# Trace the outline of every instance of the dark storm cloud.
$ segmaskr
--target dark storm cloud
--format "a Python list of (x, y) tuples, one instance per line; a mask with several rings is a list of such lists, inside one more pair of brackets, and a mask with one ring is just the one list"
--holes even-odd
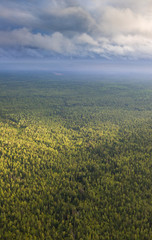
[(52, 31), (66, 32), (67, 31), (78, 32), (82, 33), (83, 32), (87, 33), (89, 32), (93, 32), (97, 27), (95, 20), (92, 18), (90, 14), (79, 7), (67, 7), (69, 8), (59, 9), (47, 10), (40, 14), (40, 18), (42, 21), (42, 25), (43, 29), (46, 29)]
[(21, 9), (20, 6), (16, 5), (17, 4), (13, 5), (11, 4), (7, 6), (7, 4), (3, 5), (0, 2), (0, 29), (6, 29), (6, 30), (11, 28), (11, 29), (19, 27), (27, 27), (36, 26), (38, 21), (39, 21), (35, 13), (34, 15), (33, 12), (27, 11), (29, 10), (22, 7)]

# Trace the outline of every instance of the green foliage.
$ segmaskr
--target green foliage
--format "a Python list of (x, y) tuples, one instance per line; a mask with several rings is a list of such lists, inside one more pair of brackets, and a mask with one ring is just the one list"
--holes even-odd
[(103, 80), (99, 78), (95, 81), (85, 75), (74, 79), (70, 76), (64, 77), (56, 77), (50, 74), (17, 74), (1, 74), (0, 81), (0, 239), (7, 240), (41, 239), (54, 240), (71, 240), (78, 239), (95, 240), (110, 239), (117, 240), (121, 239), (128, 240), (132, 239), (149, 240), (152, 235), (152, 162), (151, 158), (152, 150), (151, 144), (152, 140), (152, 82), (146, 82)]

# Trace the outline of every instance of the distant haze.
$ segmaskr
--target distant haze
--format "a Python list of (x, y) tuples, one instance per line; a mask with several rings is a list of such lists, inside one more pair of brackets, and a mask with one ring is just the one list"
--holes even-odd
[(125, 75), (133, 75), (141, 76), (146, 75), (151, 77), (152, 75), (151, 61), (113, 61), (94, 59), (87, 60), (85, 59), (70, 60), (66, 59), (52, 60), (37, 60), (39, 59), (33, 60), (34, 59), (23, 60), (19, 59), (21, 60), (16, 60), (10, 61), (6, 60), (4, 61), (0, 61), (0, 72), (7, 71), (44, 71), (51, 72), (55, 75), (60, 77), (67, 73), (82, 74), (80, 73), (97, 74), (106, 74), (111, 75), (115, 74), (120, 75), (120, 74)]

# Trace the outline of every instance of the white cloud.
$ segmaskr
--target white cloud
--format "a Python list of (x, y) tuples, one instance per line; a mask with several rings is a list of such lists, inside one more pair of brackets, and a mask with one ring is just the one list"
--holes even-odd
[(27, 49), (26, 53), (37, 55), (36, 52), (40, 49), (53, 54), (58, 54), (76, 56), (97, 56), (112, 57), (114, 56), (140, 58), (152, 57), (152, 13), (151, 15), (152, 4), (152, 0), (128, 0), (124, 1), (116, 0), (83, 0), (85, 1), (77, 0), (51, 0), (53, 1), (46, 0), (42, 1), (38, 0), (31, 1), (26, 4), (21, 1), (14, 0), (15, 4), (13, 5), (11, 0), (2, 0), (0, 7), (0, 18), (1, 22), (0, 41), (1, 53), (3, 48), (13, 48), (19, 49), (22, 47)]
[(24, 29), (19, 29), (11, 31), (6, 32), (4, 31), (0, 31), (0, 37), (1, 35), (0, 41), (0, 45), (5, 46), (21, 46), (35, 48), (40, 48), (48, 50), (54, 51), (61, 54), (71, 53), (74, 51), (74, 47), (71, 41), (63, 36), (62, 34), (57, 32), (49, 36), (50, 35), (43, 35), (39, 33), (35, 34), (31, 33), (27, 28), (22, 28)]
[(120, 9), (111, 7), (107, 7), (109, 8), (106, 8), (101, 19), (101, 28), (104, 33), (108, 35), (112, 34), (125, 33), (129, 33), (136, 34), (134, 33), (147, 34), (152, 34), (152, 19), (147, 18), (140, 14), (136, 13), (129, 9)]
[(115, 37), (114, 37), (113, 41), (116, 45), (125, 47), (125, 46), (132, 49), (132, 54), (135, 58), (136, 56), (140, 58), (152, 57), (152, 39), (141, 35), (119, 35)]
[(91, 36), (85, 33), (82, 34), (75, 38), (75, 42), (79, 44), (83, 44), (96, 45), (94, 46), (98, 45), (98, 42), (94, 40)]

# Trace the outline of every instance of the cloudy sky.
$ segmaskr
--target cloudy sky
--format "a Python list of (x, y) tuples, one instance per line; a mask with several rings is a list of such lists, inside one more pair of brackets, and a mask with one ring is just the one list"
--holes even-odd
[(12, 0), (0, 0), (0, 60), (15, 59), (56, 59), (104, 59), (108, 60), (117, 59), (121, 60), (134, 61), (146, 59), (152, 60), (152, 0), (82, 0)]

